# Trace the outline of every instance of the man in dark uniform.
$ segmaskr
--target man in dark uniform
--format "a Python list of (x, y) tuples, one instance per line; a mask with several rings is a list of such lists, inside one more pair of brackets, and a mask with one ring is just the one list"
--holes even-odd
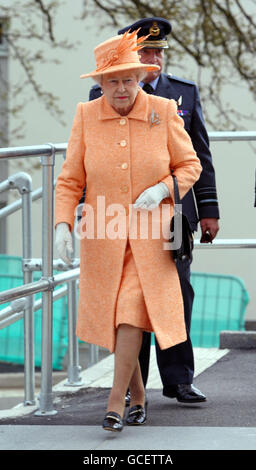
[[(168, 47), (167, 36), (171, 31), (171, 24), (166, 19), (154, 17), (142, 19), (118, 31), (119, 35), (128, 30), (133, 31), (139, 29), (137, 37), (149, 35), (143, 44), (144, 48), (139, 51), (141, 62), (160, 65), (160, 70), (156, 72), (149, 72), (141, 85), (146, 92), (167, 98), (175, 100), (178, 106), (178, 114), (183, 118), (185, 127), (190, 136), (195, 150), (202, 166), (202, 172), (200, 178), (189, 192), (185, 196), (182, 201), (183, 211), (188, 217), (193, 231), (197, 230), (198, 221), (200, 221), (202, 235), (201, 243), (209, 242), (214, 239), (219, 229), (218, 224), (219, 215), (215, 177), (211, 154), (209, 148), (209, 141), (203, 117), (198, 89), (192, 81), (182, 79), (170, 74), (162, 73), (162, 69), (164, 57), (164, 49)], [(163, 395), (172, 398), (176, 398), (179, 402), (188, 403), (194, 403), (206, 401), (206, 397), (202, 392), (193, 386), (194, 366), (193, 350), (189, 334), (190, 328), (194, 292), (190, 282), (190, 268), (192, 260), (185, 262), (177, 262), (177, 268), (179, 275), (183, 297), (186, 325), (188, 338), (185, 342), (165, 350), (161, 350), (156, 342), (157, 361), (163, 385)], [(147, 381), (149, 364), (151, 337), (150, 333), (144, 333), (140, 357), (140, 363), (145, 387)], [(92, 100), (101, 96), (102, 92), (99, 85), (94, 85), (90, 91), (89, 99)]]

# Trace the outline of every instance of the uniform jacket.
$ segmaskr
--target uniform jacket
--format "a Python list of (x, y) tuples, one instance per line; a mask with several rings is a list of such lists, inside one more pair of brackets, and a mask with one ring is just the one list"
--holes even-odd
[[(104, 96), (96, 100), (78, 104), (64, 164), (56, 184), (55, 223), (66, 222), (73, 228), (76, 207), (86, 184), (86, 201), (84, 207), (84, 214), (89, 217), (81, 220), (81, 230), (86, 230), (86, 238), (82, 235), (80, 257), (80, 289), (78, 311), (77, 335), (84, 341), (106, 347), (112, 352), (115, 347), (115, 310), (122, 274), (125, 250), (128, 236), (138, 273), (149, 317), (161, 349), (167, 348), (186, 340), (183, 303), (177, 270), (168, 250), (163, 249), (164, 237), (163, 233), (169, 226), (173, 212), (172, 197), (162, 201), (161, 206), (151, 212), (143, 210), (128, 209), (145, 189), (161, 181), (165, 182), (173, 196), (173, 182), (169, 172), (173, 170), (177, 177), (182, 197), (191, 188), (200, 175), (201, 166), (181, 118), (177, 114), (177, 108), (174, 101), (148, 95), (140, 89), (133, 108), (127, 116), (121, 118), (108, 103)], [(144, 215), (148, 216), (148, 226), (156, 227), (159, 220), (163, 228), (156, 237), (149, 227), (147, 237), (140, 236), (141, 225), (146, 226)], [(108, 230), (119, 220), (125, 221), (125, 228), (116, 239)], [(169, 205), (168, 211), (162, 216), (161, 208), (164, 203)], [(152, 125), (152, 112), (159, 123)]]
[[(187, 216), (190, 222), (192, 230), (197, 230), (197, 226), (198, 220), (206, 217), (219, 218), (219, 212), (216, 187), (215, 172), (212, 162), (212, 158), (209, 146), (209, 141), (204, 121), (200, 100), (198, 89), (194, 82), (186, 80), (170, 75), (162, 73), (159, 79), (155, 93), (155, 95), (178, 101), (181, 96), (182, 101), (178, 108), (178, 112), (184, 121), (185, 128), (190, 136), (193, 146), (202, 165), (202, 172), (200, 178), (195, 184), (193, 188), (187, 193), (182, 202), (183, 206), (183, 211)], [(94, 85), (90, 91), (89, 99), (92, 100), (99, 97), (102, 93), (99, 85)]]

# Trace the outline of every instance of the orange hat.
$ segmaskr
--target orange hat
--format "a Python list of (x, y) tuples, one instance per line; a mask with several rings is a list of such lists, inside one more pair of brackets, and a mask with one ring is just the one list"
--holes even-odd
[(160, 66), (154, 65), (142, 64), (139, 59), (138, 50), (145, 46), (140, 44), (145, 40), (147, 36), (144, 36), (137, 39), (137, 34), (138, 30), (131, 33), (126, 32), (122, 35), (115, 36), (98, 45), (94, 50), (97, 67), (95, 71), (80, 76), (80, 78), (95, 77), (103, 74), (135, 69), (148, 71), (155, 70), (159, 70)]

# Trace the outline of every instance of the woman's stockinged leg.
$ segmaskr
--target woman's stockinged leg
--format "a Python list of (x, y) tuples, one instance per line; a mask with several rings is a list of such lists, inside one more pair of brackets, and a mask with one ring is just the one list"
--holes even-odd
[(122, 416), (125, 408), (125, 396), (128, 388), (131, 387), (131, 395), (133, 394), (137, 395), (136, 398), (143, 397), (144, 392), (144, 388), (142, 380), (140, 380), (140, 371), (138, 361), (138, 356), (140, 351), (142, 339), (142, 330), (127, 324), (120, 324), (117, 331), (115, 354), (115, 361), (113, 385), (110, 394), (108, 404), (107, 411), (114, 411)]
[(135, 405), (141, 405), (143, 408), (145, 404), (145, 390), (143, 381), (141, 371), (139, 360), (137, 360), (137, 364), (134, 371), (129, 384), (129, 389), (131, 397), (130, 402), (130, 407), (134, 406)]

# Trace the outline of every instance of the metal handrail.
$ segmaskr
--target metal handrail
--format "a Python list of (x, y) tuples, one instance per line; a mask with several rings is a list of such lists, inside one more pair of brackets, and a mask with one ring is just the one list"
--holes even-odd
[[(21, 209), (22, 205), (22, 200), (21, 198), (17, 200), (0, 209), (0, 219), (8, 216), (14, 213), (20, 209)], [(41, 198), (43, 190), (42, 187), (31, 192), (31, 195), (32, 201), (35, 201)], [(54, 182), (54, 187), (56, 184), (56, 179)]]
[(24, 157), (22, 158), (27, 158), (45, 156), (51, 156), (54, 148), (54, 154), (65, 153), (67, 148), (67, 143), (61, 143), (53, 144), (49, 143), (49, 144), (38, 145), (28, 146), (0, 148), (0, 159), (19, 158)]
[(256, 140), (256, 131), (238, 131), (240, 132), (234, 131), (229, 132), (225, 131), (220, 131), (218, 132), (210, 132), (208, 133), (210, 141), (239, 141), (252, 141)]
[[(27, 297), (22, 297), (12, 301), (10, 306), (5, 308), (0, 311), (0, 330), (14, 323), (24, 317), (24, 308), (27, 302)], [(53, 301), (59, 300), (62, 297), (67, 295), (67, 286), (63, 286), (63, 287), (53, 292)], [(33, 310), (34, 312), (42, 308), (42, 299), (39, 299), (34, 302)]]
[(213, 242), (209, 244), (204, 243), (200, 243), (200, 239), (196, 239), (195, 238), (194, 243), (195, 248), (200, 249), (206, 249), (223, 248), (228, 249), (226, 248), (232, 249), (243, 248), (247, 249), (252, 248), (256, 248), (256, 239), (217, 239), (213, 240)]
[(57, 285), (74, 280), (79, 278), (80, 272), (80, 268), (76, 268), (56, 275), (51, 279), (42, 279), (34, 282), (19, 286), (0, 292), (0, 304), (1, 304), (17, 299), (21, 298), (25, 296), (34, 295), (35, 293), (44, 292), (50, 289), (54, 289)]
[[(55, 154), (65, 153), (67, 149), (67, 143), (58, 143), (56, 144), (49, 144), (29, 146), (16, 147), (6, 148), (0, 148), (0, 159), (18, 158), (22, 157), (24, 158), (29, 157), (48, 156), (52, 155), (52, 146), (54, 149)], [(210, 132), (208, 133), (210, 141), (248, 141), (252, 141), (256, 140), (256, 131), (233, 131), (229, 132), (223, 131), (218, 132)]]

